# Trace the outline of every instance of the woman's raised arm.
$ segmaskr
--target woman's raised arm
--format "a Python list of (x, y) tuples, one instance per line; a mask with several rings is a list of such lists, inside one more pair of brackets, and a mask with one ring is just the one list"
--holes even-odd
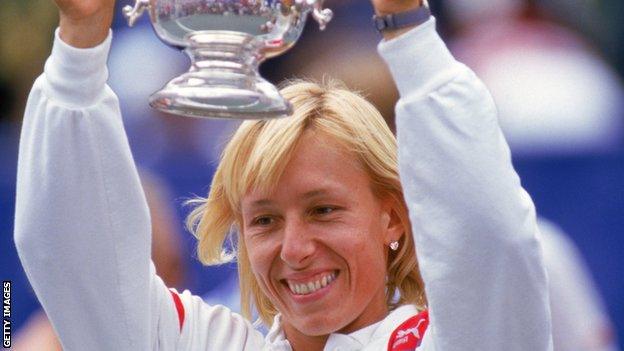
[(257, 350), (263, 348), (263, 338), (246, 320), (225, 308), (207, 306), (201, 299), (186, 292), (170, 292), (156, 273), (150, 258), (151, 230), (149, 211), (124, 131), (117, 98), (106, 84), (108, 75), (106, 64), (111, 37), (109, 28), (113, 5), (112, 0), (58, 0), (61, 18), (52, 53), (45, 66), (44, 74), (37, 79), (29, 97), (20, 141), (15, 226), (15, 242), (25, 271), (65, 350), (176, 350), (180, 349)]
[(46, 64), (44, 72), (35, 82), (27, 104), (20, 141), (15, 222), (15, 241), (25, 272), (59, 336), (65, 350), (146, 350), (151, 348), (155, 338), (152, 332), (159, 320), (175, 322), (172, 333), (178, 333), (175, 309), (158, 319), (161, 306), (173, 303), (163, 283), (154, 273), (150, 259), (151, 230), (149, 212), (123, 128), (117, 97), (106, 85), (108, 75), (106, 63), (111, 37), (109, 29), (114, 5), (112, 0), (58, 0), (60, 23), (52, 53)]
[(108, 75), (105, 64), (110, 38), (95, 48), (83, 49), (72, 48), (57, 38), (43, 75), (37, 79), (31, 92), (24, 118), (19, 154), (15, 230), (15, 240), (24, 268), (39, 299), (47, 313), (66, 350), (149, 350), (150, 304), (150, 217), (144, 196), (125, 136), (116, 96), (104, 85)]
[(458, 350), (547, 350), (551, 347), (550, 324), (546, 278), (536, 234), (537, 230), (534, 206), (512, 166), (509, 150), (498, 125), (496, 109), (492, 99), (484, 86), (467, 67), (455, 61), (436, 32), (434, 18), (399, 37), (381, 43), (379, 49), (390, 68), (401, 95), (396, 108), (401, 179), (409, 209), (422, 274), (430, 307), (431, 324), (423, 343), (424, 349), (451, 351)]

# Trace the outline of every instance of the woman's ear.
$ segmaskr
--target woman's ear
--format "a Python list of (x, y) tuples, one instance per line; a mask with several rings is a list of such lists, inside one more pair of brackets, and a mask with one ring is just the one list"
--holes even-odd
[(392, 242), (399, 241), (405, 232), (404, 224), (399, 215), (398, 206), (397, 202), (391, 198), (386, 198), (384, 202), (382, 210), (382, 226), (384, 233), (384, 241), (387, 246)]

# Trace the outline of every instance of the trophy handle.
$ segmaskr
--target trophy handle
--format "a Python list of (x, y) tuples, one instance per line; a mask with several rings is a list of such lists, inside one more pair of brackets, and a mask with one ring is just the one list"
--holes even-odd
[(135, 23), (142, 15), (145, 10), (150, 7), (150, 0), (136, 0), (134, 6), (127, 5), (123, 7), (122, 12), (127, 21), (129, 26), (132, 27)]
[(333, 13), (331, 9), (323, 8), (323, 4), (324, 0), (296, 0), (295, 2), (298, 7), (303, 10), (312, 10), (312, 15), (319, 25), (320, 30), (324, 30), (333, 17)]

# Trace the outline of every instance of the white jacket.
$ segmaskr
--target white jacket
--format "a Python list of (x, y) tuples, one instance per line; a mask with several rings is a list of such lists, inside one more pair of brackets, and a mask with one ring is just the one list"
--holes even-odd
[[(221, 306), (210, 306), (188, 292), (180, 294), (182, 306), (177, 310), (171, 293), (156, 274), (150, 260), (150, 221), (146, 202), (125, 135), (116, 96), (105, 84), (107, 75), (106, 61), (111, 39), (92, 49), (75, 49), (57, 39), (43, 75), (34, 83), (25, 114), (19, 152), (15, 229), (15, 241), (26, 272), (66, 350), (291, 350), (277, 322), (266, 339), (245, 319)], [(379, 52), (387, 62), (402, 96), (396, 108), (401, 176), (430, 307), (430, 323), (419, 350), (539, 351), (550, 349), (551, 340), (546, 279), (536, 235), (535, 209), (512, 167), (509, 150), (499, 128), (494, 104), (484, 86), (467, 67), (455, 61), (436, 32), (433, 19), (408, 33), (379, 45)], [(386, 350), (391, 331), (417, 311), (409, 305), (391, 313), (385, 320), (349, 335), (331, 334), (325, 350)], [(178, 311), (185, 315), (181, 330)]]

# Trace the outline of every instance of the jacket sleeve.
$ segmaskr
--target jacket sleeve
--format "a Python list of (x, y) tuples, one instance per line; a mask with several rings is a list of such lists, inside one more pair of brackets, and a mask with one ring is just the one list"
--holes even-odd
[[(111, 36), (101, 45), (88, 49), (77, 49), (64, 44), (57, 35), (51, 57), (47, 61), (44, 72), (36, 81), (30, 95), (24, 118), (19, 150), (15, 229), (15, 240), (19, 255), (29, 280), (60, 338), (65, 350), (175, 350), (184, 344), (196, 349), (200, 346), (184, 340), (196, 334), (192, 326), (208, 323), (225, 325), (237, 332), (244, 347), (247, 339), (256, 341), (257, 337), (248, 322), (214, 307), (206, 306), (187, 292), (179, 295), (170, 291), (156, 274), (150, 257), (151, 231), (149, 212), (127, 141), (116, 96), (106, 85), (107, 75), (106, 62)], [(220, 334), (204, 329), (202, 333), (222, 350), (243, 349), (222, 347), (227, 341)], [(173, 294), (181, 298), (177, 305)]]
[(549, 350), (551, 346), (551, 330), (546, 277), (538, 242), (535, 210), (531, 199), (521, 186), (519, 178), (512, 167), (509, 149), (498, 125), (496, 108), (486, 88), (469, 69), (455, 60), (435, 31), (435, 22), (433, 18), (428, 22), (396, 39), (382, 42), (378, 49), (390, 68), (401, 96), (396, 108), (399, 151), (400, 174), (408, 206), (421, 270), (429, 303), (431, 323), (424, 342), (436, 350)]

